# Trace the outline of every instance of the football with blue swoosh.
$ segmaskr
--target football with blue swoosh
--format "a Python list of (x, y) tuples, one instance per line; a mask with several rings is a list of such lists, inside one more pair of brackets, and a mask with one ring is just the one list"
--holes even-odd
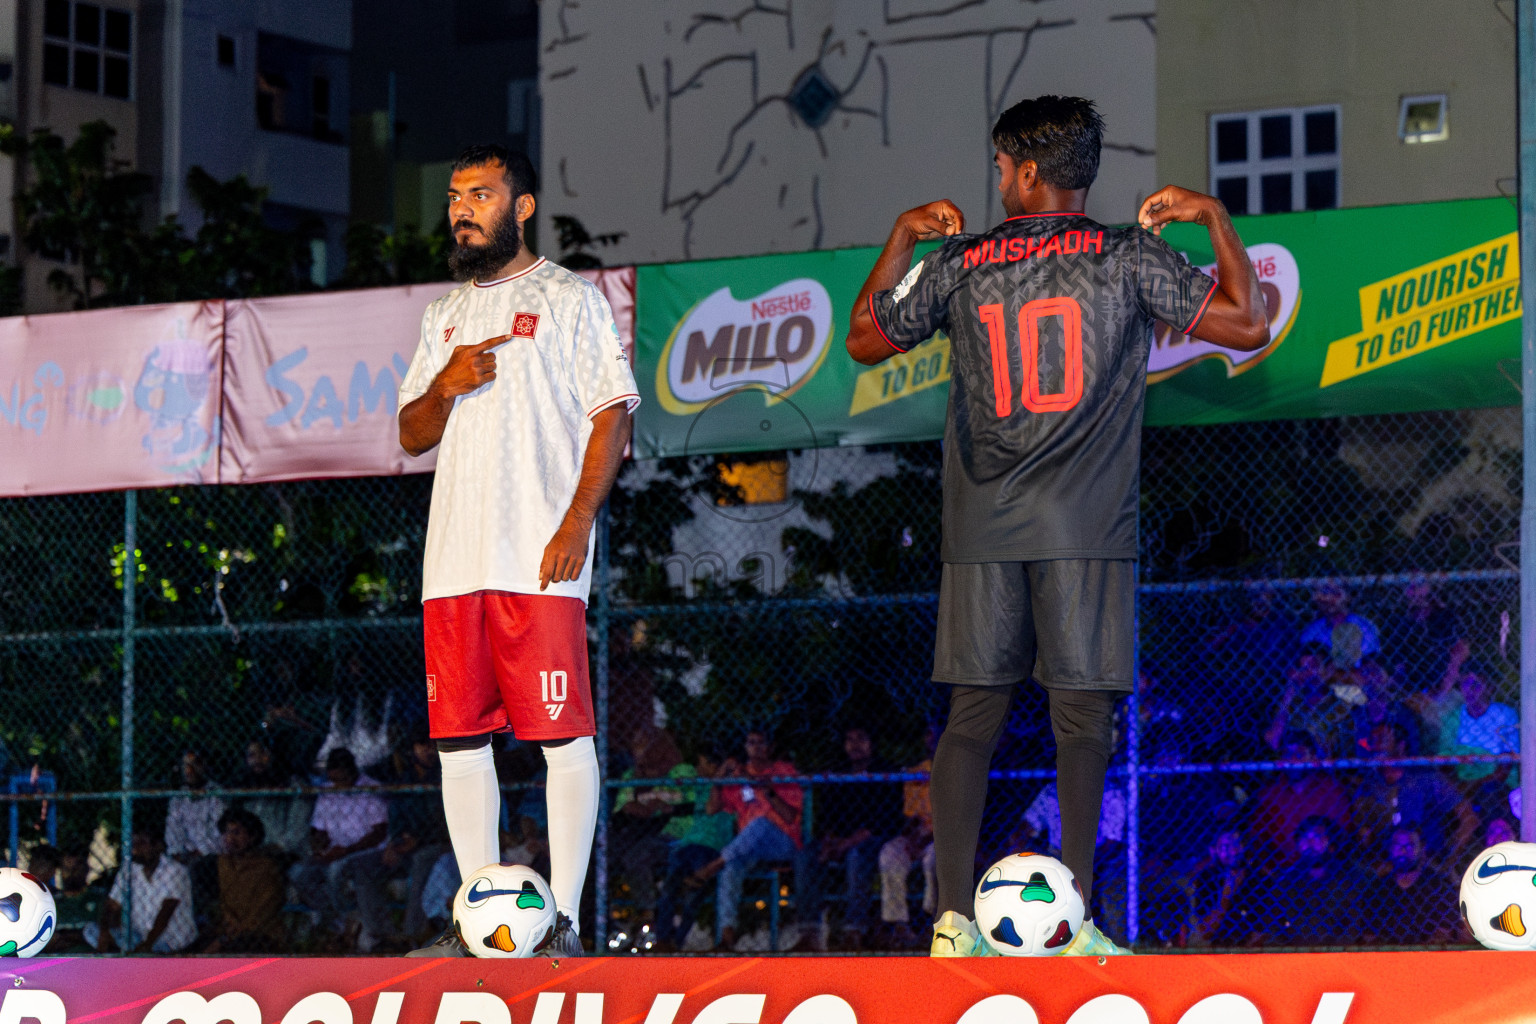
[(43, 951), (54, 932), (57, 918), (54, 898), (44, 881), (27, 872), (14, 867), (0, 867), (0, 956), (33, 957)]
[(1488, 948), (1507, 951), (1536, 949), (1536, 843), (1503, 842), (1485, 849), (1474, 858), (1464, 873), (1460, 890), (1460, 906), (1462, 914), (1476, 940)]
[(975, 892), (975, 922), (990, 948), (1005, 956), (1058, 956), (1082, 927), (1085, 911), (1080, 889), (1071, 871), (1056, 858), (1024, 851), (1004, 857), (986, 870)]
[(472, 874), (459, 889), (453, 904), (453, 921), (460, 939), (473, 956), (491, 958), (529, 958), (550, 941), (554, 931), (557, 912), (553, 895), (545, 879), (530, 868), (522, 865), (502, 863), (490, 865)]

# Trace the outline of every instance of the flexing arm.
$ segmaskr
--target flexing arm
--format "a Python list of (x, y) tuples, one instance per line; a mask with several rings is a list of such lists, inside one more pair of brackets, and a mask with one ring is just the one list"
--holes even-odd
[(546, 589), (549, 583), (574, 580), (579, 577), (587, 556), (587, 545), (594, 521), (617, 476), (631, 432), (630, 418), (626, 404), (621, 402), (600, 411), (592, 418), (593, 430), (585, 455), (575, 494), (560, 527), (545, 549), (540, 568), (540, 591)]
[(1171, 222), (1201, 223), (1208, 230), (1216, 258), (1218, 283), (1208, 306), (1192, 333), (1194, 337), (1230, 349), (1249, 351), (1261, 348), (1270, 341), (1267, 317), (1258, 279), (1240, 239), (1223, 204), (1214, 197), (1174, 186), (1168, 186), (1152, 194), (1143, 204), (1138, 215), (1140, 226), (1159, 235), (1163, 226)]
[(870, 314), (870, 296), (877, 292), (894, 288), (910, 269), (914, 250), (918, 241), (959, 234), (963, 229), (963, 215), (951, 201), (941, 200), (906, 211), (898, 217), (890, 236), (854, 304), (845, 345), (850, 355), (861, 364), (874, 365), (898, 352), (882, 338)]
[(490, 338), (476, 345), (456, 346), (447, 363), (433, 380), (426, 393), (406, 405), (398, 414), (399, 436), (401, 447), (414, 458), (434, 448), (441, 440), (456, 397), (473, 391), (495, 378), (496, 357), (489, 349), (508, 340), (511, 334)]

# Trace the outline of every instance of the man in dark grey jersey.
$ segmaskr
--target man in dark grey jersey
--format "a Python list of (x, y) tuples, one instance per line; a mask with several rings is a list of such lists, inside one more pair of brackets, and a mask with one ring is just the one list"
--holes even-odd
[[(1111, 228), (1084, 215), (1087, 192), (1097, 173), (1104, 124), (1089, 100), (1044, 95), (1005, 110), (992, 132), (1006, 221), (979, 235), (964, 235), (962, 213), (946, 199), (901, 214), (854, 308), (846, 347), (855, 360), (870, 365), (909, 350), (941, 330), (952, 340), (952, 383), (945, 431), (942, 575), (933, 679), (951, 686), (951, 713), (934, 759), (932, 786), (939, 908), (931, 951), (934, 956), (988, 955), (995, 952), (973, 923), (974, 860), (992, 754), (1004, 725), (1014, 685), (1031, 677), (1047, 689), (1056, 744), (1063, 860), (1078, 880), (1091, 915), (1094, 843), (1111, 746), (1113, 701), (1132, 688), (1140, 426), (1154, 319), (1222, 347), (1253, 351), (1270, 340), (1259, 283), (1223, 205), (1209, 196), (1169, 186), (1151, 195), (1139, 212), (1140, 227)], [(1210, 230), (1220, 284), (1194, 269), (1156, 235), (1172, 220), (1198, 223)], [(1089, 920), (1063, 953), (1121, 952)], [(912, 266), (915, 243), (937, 237), (944, 243)]]

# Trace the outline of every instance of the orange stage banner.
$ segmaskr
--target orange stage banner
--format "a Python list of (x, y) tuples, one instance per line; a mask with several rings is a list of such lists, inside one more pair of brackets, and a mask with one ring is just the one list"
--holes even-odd
[(577, 960), (235, 959), (69, 959), (10, 961), (0, 975), (0, 1024), (411, 1024), (952, 1024), (1515, 1024), (1536, 1019), (1536, 958), (1526, 953), (1462, 952), (1149, 956), (1118, 958), (931, 960), (923, 957), (763, 958), (594, 958)]

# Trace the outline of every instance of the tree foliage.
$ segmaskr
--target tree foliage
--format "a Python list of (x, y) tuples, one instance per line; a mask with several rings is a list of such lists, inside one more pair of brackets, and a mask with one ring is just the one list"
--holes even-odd
[(604, 266), (601, 259), (592, 249), (611, 247), (627, 236), (627, 231), (595, 235), (589, 232), (578, 218), (568, 215), (554, 215), (552, 220), (561, 254), (556, 262), (570, 270), (596, 269)]
[[(78, 138), (69, 143), (46, 127), (21, 138), (11, 126), (0, 125), (0, 150), (28, 164), (28, 184), (15, 195), (21, 240), (31, 252), (66, 265), (52, 270), (47, 281), (78, 309), (160, 302), (268, 296), (311, 290), (311, 240), (324, 237), (324, 225), (316, 217), (288, 229), (272, 226), (263, 215), (268, 192), (241, 175), (222, 182), (197, 165), (189, 170), (185, 185), (202, 218), (192, 234), (174, 215), (155, 221), (149, 205), (154, 181), (115, 155), (115, 130), (103, 120), (82, 124)], [(390, 234), (373, 225), (356, 224), (347, 233), (347, 267), (337, 287), (371, 287), (445, 280), (448, 237), (445, 224), (430, 234), (407, 230)], [(20, 276), (16, 267), (0, 267), (0, 316), (21, 311)]]

